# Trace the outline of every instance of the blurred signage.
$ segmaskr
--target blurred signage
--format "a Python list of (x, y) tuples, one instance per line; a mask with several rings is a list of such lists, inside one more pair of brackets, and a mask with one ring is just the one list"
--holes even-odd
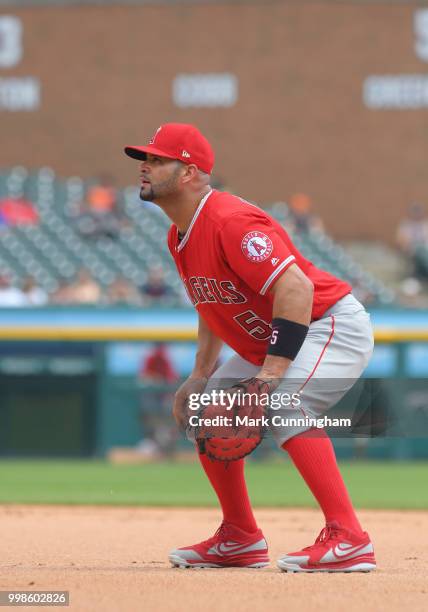
[(0, 68), (9, 68), (18, 64), (22, 56), (22, 26), (20, 21), (18, 18), (11, 16), (0, 16)]
[(428, 76), (422, 75), (398, 75), (396, 76), (370, 76), (365, 80), (363, 88), (363, 97), (365, 105), (370, 108), (408, 109), (428, 108)]
[(415, 12), (414, 17), (415, 46), (415, 52), (419, 59), (423, 61), (428, 62), (428, 9), (420, 9)]
[(38, 109), (40, 105), (40, 84), (38, 79), (30, 77), (13, 77), (9, 78), (0, 78), (0, 110), (13, 111), (30, 111)]
[(178, 74), (173, 81), (172, 90), (173, 103), (180, 108), (197, 108), (230, 107), (236, 104), (238, 96), (238, 80), (235, 75), (228, 73), (209, 73), (205, 74)]
[(13, 356), (0, 358), (0, 374), (9, 375), (30, 375), (49, 374), (61, 376), (77, 376), (92, 374), (96, 369), (94, 360), (90, 358), (80, 357), (54, 357)]
[[(428, 108), (428, 75), (422, 74), (400, 74), (398, 75), (373, 75), (366, 78), (363, 85), (363, 101), (368, 108), (375, 109), (419, 109)], [(415, 38), (414, 47), (416, 55), (420, 60), (428, 62), (428, 9), (419, 9), (414, 12), (414, 32)]]
[[(9, 111), (30, 111), (37, 110), (40, 105), (40, 83), (38, 79), (33, 77), (0, 77), (0, 110)], [(4, 15), (0, 17), (0, 69), (7, 69), (15, 67), (21, 61), (23, 54), (22, 36), (23, 30), (21, 20), (14, 16)]]

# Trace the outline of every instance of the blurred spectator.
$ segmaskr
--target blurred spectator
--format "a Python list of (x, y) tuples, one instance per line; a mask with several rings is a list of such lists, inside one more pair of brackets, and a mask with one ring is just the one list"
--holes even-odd
[(60, 280), (57, 289), (50, 294), (49, 299), (50, 303), (55, 304), (66, 304), (70, 302), (68, 297), (70, 286), (68, 282), (64, 280)]
[(352, 283), (352, 293), (359, 301), (365, 305), (370, 305), (376, 303), (376, 296), (365, 284), (356, 279)]
[(101, 297), (101, 288), (91, 275), (90, 271), (85, 268), (81, 268), (78, 273), (75, 281), (70, 288), (70, 295), (72, 303), (81, 304), (95, 304), (99, 302)]
[(39, 216), (31, 201), (22, 196), (17, 197), (6, 197), (0, 200), (0, 216), (2, 219), (4, 224), (9, 225), (37, 225), (39, 222)]
[(417, 278), (409, 277), (402, 281), (399, 287), (399, 294), (400, 304), (407, 307), (414, 308), (426, 308), (428, 304), (427, 301), (427, 296), (423, 294), (423, 287), (421, 282)]
[(26, 299), (28, 306), (40, 306), (45, 305), (48, 301), (48, 295), (42, 288), (37, 285), (36, 281), (33, 277), (29, 276), (24, 279), (22, 287), (22, 291)]
[(178, 380), (178, 375), (174, 368), (171, 360), (167, 352), (167, 346), (163, 343), (159, 342), (153, 346), (153, 348), (143, 363), (139, 373), (139, 378), (145, 380), (149, 380), (152, 382), (165, 382), (170, 384)]
[(397, 229), (397, 242), (402, 251), (408, 254), (412, 255), (418, 246), (428, 246), (428, 219), (425, 208), (422, 204), (414, 203), (408, 207), (407, 214), (400, 222)]
[(177, 296), (171, 287), (167, 284), (163, 270), (159, 265), (151, 268), (149, 271), (147, 281), (140, 289), (145, 304), (149, 304), (155, 302), (171, 303), (175, 300)]
[(141, 420), (143, 431), (143, 438), (137, 446), (137, 450), (144, 455), (154, 458), (159, 458), (163, 456), (171, 456), (175, 451), (178, 435), (178, 431), (171, 417), (171, 407), (173, 399), (173, 390), (165, 387), (178, 381), (179, 377), (167, 352), (167, 346), (163, 343), (156, 343), (142, 364), (138, 377), (144, 387), (141, 394)]
[(291, 230), (300, 233), (315, 231), (324, 232), (324, 227), (321, 218), (312, 212), (312, 203), (310, 197), (303, 193), (296, 193), (290, 198), (289, 209), (289, 221), (291, 225)]
[(18, 287), (14, 287), (9, 277), (5, 275), (0, 275), (0, 307), (23, 307), (27, 305), (27, 300), (25, 294)]
[(98, 304), (101, 300), (101, 288), (98, 283), (94, 280), (90, 272), (85, 268), (81, 268), (77, 274), (76, 280), (69, 284), (63, 283), (51, 297), (51, 302), (58, 304)]
[(117, 203), (117, 193), (113, 179), (110, 175), (106, 174), (100, 176), (98, 184), (95, 185), (89, 188), (87, 194), (87, 201), (90, 211), (95, 214), (98, 215), (114, 214)]
[(402, 252), (410, 258), (413, 268), (412, 272), (417, 277), (428, 279), (428, 251), (428, 218), (424, 205), (417, 203), (413, 203), (408, 208), (407, 215), (400, 222), (397, 229), (397, 243)]
[(112, 177), (108, 174), (104, 174), (99, 177), (98, 183), (89, 188), (86, 195), (86, 202), (81, 205), (79, 214), (76, 220), (76, 224), (79, 231), (83, 236), (93, 238), (103, 237), (116, 238), (120, 229), (121, 223), (118, 208), (118, 193)]
[(138, 289), (132, 283), (122, 276), (118, 276), (108, 287), (106, 291), (106, 301), (108, 304), (125, 305), (141, 305), (142, 299)]

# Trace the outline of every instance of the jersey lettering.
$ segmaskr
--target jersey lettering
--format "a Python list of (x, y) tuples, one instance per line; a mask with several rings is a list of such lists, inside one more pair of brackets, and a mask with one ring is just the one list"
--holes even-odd
[(223, 290), (231, 296), (231, 302), (235, 304), (246, 303), (247, 299), (243, 294), (237, 291), (231, 281), (220, 281), (220, 285)]
[(196, 303), (195, 297), (192, 291), (191, 287), (188, 286), (188, 280), (183, 277), (182, 276), (182, 281), (186, 290), (188, 296), (190, 300), (195, 307)]
[(208, 302), (216, 302), (216, 298), (215, 297), (210, 290), (208, 284), (207, 279), (204, 277), (198, 277), (201, 289), (205, 297)]
[(197, 277), (191, 277), (189, 280), (189, 284), (191, 288), (195, 298), (195, 304), (202, 303), (206, 302), (207, 300), (204, 295), (198, 283), (198, 281)]
[(184, 279), (183, 280), (192, 302), (195, 306), (200, 303), (215, 302), (223, 304), (238, 304), (247, 302), (247, 298), (240, 292), (236, 288), (232, 281), (227, 280), (221, 281), (214, 279), (201, 276), (191, 276), (188, 280)]
[(224, 304), (229, 304), (231, 301), (228, 297), (223, 295), (219, 287), (216, 279), (210, 278), (208, 280), (216, 297), (218, 302)]
[(251, 310), (247, 310), (235, 316), (234, 319), (249, 335), (258, 340), (266, 340), (270, 337), (272, 332), (271, 325), (260, 318)]

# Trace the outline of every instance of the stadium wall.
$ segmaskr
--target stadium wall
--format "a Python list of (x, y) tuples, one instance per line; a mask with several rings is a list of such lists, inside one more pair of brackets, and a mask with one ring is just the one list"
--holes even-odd
[[(62, 176), (76, 174), (86, 177), (109, 170), (122, 184), (135, 183), (139, 171), (122, 153), (122, 145), (143, 143), (160, 123), (167, 121), (194, 122), (209, 136), (217, 152), (216, 174), (234, 191), (261, 204), (286, 199), (297, 190), (310, 193), (329, 230), (340, 239), (392, 239), (398, 219), (411, 201), (427, 199), (426, 162), (428, 155), (428, 88), (426, 83), (428, 20), (420, 11), (427, 7), (420, 3), (235, 3), (126, 6), (3, 7), (0, 14), (18, 18), (22, 25), (22, 57), (12, 66), (0, 66), (0, 115), (2, 138), (0, 166), (20, 164), (33, 168), (50, 164)], [(181, 75), (230, 75), (236, 96), (209, 107), (176, 106), (172, 93), (174, 79)], [(9, 80), (29, 77), (37, 80), (40, 95), (35, 109), (14, 110)], [(367, 81), (372, 78), (385, 77), (390, 81)]]
[[(192, 371), (196, 348), (196, 318), (193, 310), (60, 308), (6, 309), (2, 311), (0, 330), (0, 457), (105, 456), (112, 447), (135, 447), (146, 435), (144, 415), (159, 420), (172, 429), (171, 408), (175, 386)], [(339, 436), (335, 443), (341, 457), (363, 456), (373, 458), (417, 459), (427, 457), (428, 337), (427, 314), (422, 311), (372, 310), (376, 341), (374, 354), (362, 380), (355, 385), (346, 403), (347, 416), (352, 416), (355, 429), (350, 437)], [(159, 342), (163, 344), (175, 381), (156, 383), (145, 375), (147, 360)], [(227, 359), (233, 352), (225, 346), (220, 359)]]

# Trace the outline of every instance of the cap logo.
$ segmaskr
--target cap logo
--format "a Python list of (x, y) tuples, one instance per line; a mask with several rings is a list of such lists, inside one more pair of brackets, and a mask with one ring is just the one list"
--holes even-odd
[(241, 243), (241, 248), (243, 253), (251, 262), (258, 263), (262, 262), (269, 258), (273, 250), (273, 244), (269, 237), (265, 234), (259, 231), (252, 231), (245, 235)]
[(185, 150), (183, 150), (182, 153), (182, 157), (190, 158), (190, 154)]
[(158, 134), (162, 128), (162, 127), (163, 126), (159, 127), (156, 131), (154, 135), (150, 140), (149, 143), (150, 145), (154, 144), (156, 138)]

